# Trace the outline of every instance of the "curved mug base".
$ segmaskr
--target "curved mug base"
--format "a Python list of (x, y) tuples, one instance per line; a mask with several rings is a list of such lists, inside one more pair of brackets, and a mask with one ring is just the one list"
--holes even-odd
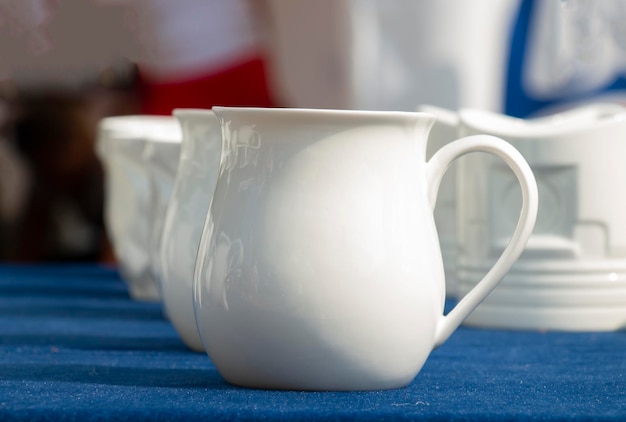
[(382, 379), (365, 381), (330, 379), (324, 381), (312, 382), (308, 379), (303, 379), (299, 381), (291, 381), (278, 379), (264, 378), (259, 378), (254, 376), (246, 377), (229, 376), (229, 374), (220, 373), (228, 383), (238, 387), (254, 389), (292, 391), (367, 391), (401, 389), (405, 387), (411, 383), (415, 376), (389, 379)]

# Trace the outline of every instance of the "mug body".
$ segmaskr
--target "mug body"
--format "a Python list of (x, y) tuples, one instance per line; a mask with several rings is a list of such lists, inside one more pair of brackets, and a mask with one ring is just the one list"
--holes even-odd
[(223, 127), (223, 151), (219, 177), (200, 245), (194, 283), (194, 300), (197, 325), (205, 348), (222, 375), (233, 384), (257, 388), (323, 390), (362, 390), (396, 388), (408, 384), (417, 374), (432, 349), (435, 329), (443, 310), (444, 294), (443, 265), (427, 191), (425, 156), (427, 134), (434, 119), (429, 115), (417, 113), (365, 112), (319, 110), (241, 109), (213, 108)]
[[(148, 216), (150, 233), (149, 238), (150, 270), (152, 277), (156, 282), (159, 292), (159, 296), (162, 301), (162, 290), (160, 273), (162, 272), (162, 266), (159, 254), (159, 250), (164, 222), (176, 175), (180, 156), (182, 135), (168, 139), (148, 139), (143, 154), (143, 161), (146, 165), (150, 184), (150, 207)], [(178, 124), (174, 119), (170, 118), (173, 126)]]
[[(108, 152), (99, 154), (105, 174), (104, 185), (105, 191), (104, 218), (105, 228), (114, 253), (118, 269), (122, 278), (128, 285), (129, 293), (134, 299), (147, 300), (157, 297), (157, 292), (153, 284), (150, 272), (148, 250), (149, 227), (146, 220), (137, 217), (148, 214), (150, 189), (148, 176), (140, 159), (145, 140), (122, 140), (99, 135), (99, 146)], [(128, 209), (135, 210), (131, 214)]]
[(151, 265), (151, 247), (153, 204), (153, 188), (150, 169), (145, 160), (146, 147), (151, 140), (181, 138), (171, 117), (137, 116), (119, 116), (104, 118), (99, 124), (97, 151), (105, 172), (105, 227), (112, 246), (121, 275), (128, 285), (130, 294), (134, 299), (152, 301), (159, 300), (160, 294)]
[(178, 169), (165, 215), (162, 233), (159, 245), (160, 281), (165, 309), (168, 316), (184, 343), (194, 351), (204, 351), (198, 332), (193, 311), (193, 300), (192, 293), (193, 275), (198, 245), (216, 182), (221, 153), (221, 129), (217, 120), (212, 112), (208, 110), (178, 109), (173, 112), (181, 125), (183, 138)]

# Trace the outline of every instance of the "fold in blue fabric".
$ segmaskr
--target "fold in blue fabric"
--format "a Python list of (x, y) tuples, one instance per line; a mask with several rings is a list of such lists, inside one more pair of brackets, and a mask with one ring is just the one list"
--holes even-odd
[(0, 421), (47, 421), (51, 420), (110, 421), (278, 420), (327, 421), (442, 420), (482, 421), (499, 420), (626, 420), (626, 332), (584, 333), (510, 331), (460, 328), (443, 346), (433, 351), (422, 371), (408, 387), (396, 390), (365, 392), (323, 392), (269, 391), (238, 388), (225, 383), (206, 354), (190, 352), (180, 340), (158, 304), (132, 301), (122, 280), (114, 269), (92, 265), (48, 265), (20, 266), (2, 265), (0, 269)]

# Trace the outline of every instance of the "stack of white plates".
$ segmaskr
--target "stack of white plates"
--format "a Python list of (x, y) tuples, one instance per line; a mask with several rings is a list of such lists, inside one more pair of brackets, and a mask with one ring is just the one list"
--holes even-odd
[[(626, 260), (597, 260), (591, 261), (556, 260), (552, 261), (519, 261), (490, 295), (465, 321), (465, 325), (496, 328), (583, 331), (610, 331), (626, 329)], [(480, 266), (460, 265), (458, 272), (458, 289), (461, 297), (471, 289), (491, 267), (494, 263), (486, 263)]]

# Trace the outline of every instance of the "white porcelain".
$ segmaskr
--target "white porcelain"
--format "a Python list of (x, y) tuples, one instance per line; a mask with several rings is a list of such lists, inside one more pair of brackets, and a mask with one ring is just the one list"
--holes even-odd
[[(543, 286), (533, 289), (528, 289), (518, 285), (504, 285), (497, 289), (489, 299), (484, 301), (483, 304), (506, 306), (557, 307), (595, 306), (620, 307), (624, 309), (623, 304), (626, 299), (626, 285), (621, 281), (609, 286), (579, 286), (575, 288), (571, 288), (565, 284), (557, 287), (549, 287)], [(621, 325), (625, 325), (623, 319)]]
[[(457, 167), (452, 165), (441, 183), (437, 205), (435, 209), (435, 219), (440, 240), (446, 275), (446, 285), (447, 297), (454, 298), (459, 294), (457, 275), (457, 206), (456, 189)], [(568, 125), (594, 122), (606, 115), (614, 115), (625, 110), (623, 106), (612, 103), (597, 103), (583, 105), (574, 109), (548, 115), (529, 120), (513, 119), (503, 115), (492, 113), (483, 113), (501, 120), (500, 125), (509, 126), (509, 131), (515, 131), (520, 125), (524, 127), (526, 131), (531, 130), (544, 131), (547, 126), (549, 130), (561, 130)], [(438, 117), (429, 136), (428, 157), (434, 153), (437, 149), (462, 135), (459, 131), (459, 114), (455, 111), (432, 105), (425, 104), (417, 107), (417, 111), (431, 113)], [(487, 124), (482, 129), (484, 133), (493, 134), (497, 136), (505, 136), (500, 134)], [(527, 249), (531, 249), (538, 237), (534, 236), (527, 245)], [(544, 237), (541, 242), (545, 244), (551, 239)], [(482, 198), (476, 199), (479, 203)], [(476, 133), (482, 133), (479, 129)], [(465, 111), (471, 113), (475, 111)]]
[[(501, 295), (491, 296), (465, 323), (476, 326), (503, 328), (512, 320), (511, 328), (589, 330), (606, 330), (625, 326), (626, 299), (621, 306), (614, 305), (616, 297), (592, 295), (585, 290), (588, 280), (619, 278), (626, 274), (626, 202), (622, 193), (626, 186), (626, 167), (622, 158), (626, 156), (626, 110), (618, 104), (595, 104), (536, 119), (523, 120), (483, 111), (466, 109), (459, 112), (458, 136), (487, 133), (504, 138), (518, 149), (530, 165), (537, 179), (540, 207), (534, 231), (522, 256), (503, 280)], [(482, 277), (481, 266), (485, 271), (499, 255), (511, 236), (506, 231), (514, 227), (521, 198), (513, 175), (491, 157), (475, 155), (458, 161), (458, 236), (457, 283), (461, 294), (470, 290)], [(552, 296), (551, 300), (538, 300), (533, 289), (546, 289), (566, 279), (570, 280), (560, 291), (562, 295), (577, 295), (581, 301), (563, 303), (563, 298)], [(611, 311), (603, 312), (603, 318), (594, 319), (595, 311), (591, 310), (583, 325), (578, 323), (590, 306), (600, 306), (602, 299)], [(503, 297), (509, 287), (520, 304), (513, 306)], [(580, 311), (581, 318), (560, 318), (561, 313), (569, 314)], [(534, 309), (539, 316), (523, 321)], [(528, 290), (526, 296), (519, 293), (521, 288)], [(558, 304), (559, 312), (551, 311)]]
[[(168, 136), (148, 138), (143, 155), (143, 160), (146, 166), (150, 183), (150, 206), (149, 223), (150, 231), (149, 236), (150, 270), (158, 288), (158, 296), (162, 301), (162, 290), (161, 279), (162, 265), (159, 253), (161, 239), (165, 218), (173, 188), (179, 162), (181, 149), (182, 133), (179, 123), (173, 117), (167, 116), (167, 126), (160, 130), (170, 130)], [(169, 318), (167, 307), (164, 314)]]
[[(366, 390), (404, 387), (417, 375), (432, 349), (443, 343), (474, 308), (489, 294), (519, 255), (533, 227), (537, 209), (537, 191), (532, 173), (516, 150), (502, 140), (487, 136), (473, 136), (446, 145), (426, 162), (426, 141), (435, 116), (423, 113), (280, 109), (212, 108), (222, 125), (223, 147), (218, 181), (201, 239), (194, 277), (194, 310), (203, 345), (222, 376), (235, 385), (259, 388), (309, 390)], [(444, 317), (445, 282), (442, 260), (432, 213), (440, 180), (449, 164), (459, 156), (472, 151), (486, 151), (501, 157), (518, 175), (525, 199), (513, 240), (489, 274)]]
[(204, 351), (198, 331), (193, 310), (192, 284), (197, 251), (203, 226), (215, 186), (221, 153), (221, 127), (212, 112), (208, 110), (179, 109), (174, 111), (174, 115), (179, 121), (182, 129), (183, 139), (178, 168), (163, 227), (159, 252), (160, 272), (159, 276), (165, 310), (171, 322), (185, 344), (195, 351)]
[[(162, 179), (160, 174), (162, 154), (155, 151), (156, 145), (180, 142), (180, 130), (176, 121), (170, 116), (148, 116), (135, 115), (110, 117), (100, 120), (97, 144), (97, 153), (103, 165), (105, 173), (105, 225), (122, 277), (128, 283), (130, 296), (137, 300), (156, 301), (160, 298), (159, 288), (154, 276), (153, 260), (154, 238), (159, 231), (153, 228), (165, 198), (154, 195), (164, 193)], [(157, 163), (157, 169), (150, 169), (150, 163)]]
[[(440, 184), (437, 201), (434, 211), (434, 216), (443, 258), (446, 283), (446, 298), (456, 298), (458, 294), (458, 289), (456, 277), (456, 196), (456, 165), (452, 165), (443, 177)], [(421, 105), (417, 107), (417, 111), (433, 114), (437, 117), (428, 138), (426, 159), (430, 160), (434, 153), (445, 145), (457, 139), (456, 135), (458, 123), (458, 113), (443, 108), (430, 105)]]
[(603, 331), (614, 331), (626, 329), (626, 309), (623, 305), (593, 305), (586, 303), (579, 303), (575, 306), (546, 305), (538, 306), (530, 304), (531, 302), (518, 306), (505, 303), (498, 303), (486, 302), (481, 304), (481, 310), (471, 315), (463, 324), (472, 327), (488, 327), (498, 329), (508, 329), (550, 331), (592, 332)]
[[(515, 271), (510, 271), (507, 275), (505, 285), (513, 287), (517, 285), (524, 288), (541, 286), (545, 287), (564, 286), (568, 288), (577, 288), (591, 285), (601, 287), (604, 283), (614, 285), (618, 281), (626, 279), (626, 260), (590, 261), (547, 260), (543, 262), (537, 261), (518, 261), (515, 266)], [(488, 260), (480, 263), (466, 263), (461, 265), (458, 276), (460, 283), (475, 283), (474, 279), (488, 271), (495, 260)]]

